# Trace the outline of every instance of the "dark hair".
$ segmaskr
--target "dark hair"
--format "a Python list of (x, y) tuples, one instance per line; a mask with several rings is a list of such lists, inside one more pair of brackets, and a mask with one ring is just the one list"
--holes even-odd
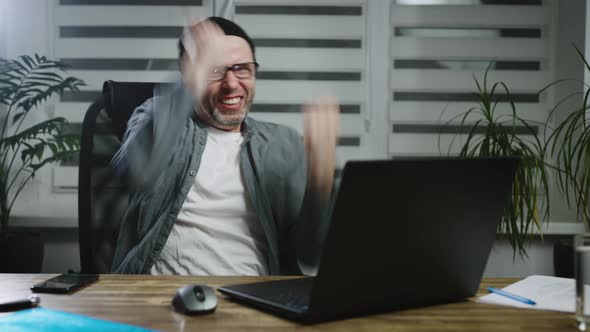
[[(238, 25), (232, 21), (228, 20), (224, 18), (212, 16), (206, 19), (213, 22), (219, 26), (223, 31), (226, 35), (230, 35), (239, 37), (245, 40), (249, 45), (251, 49), (253, 56), (253, 60), (256, 61), (255, 54), (255, 47), (253, 41), (243, 29)], [(178, 41), (179, 57), (179, 61), (186, 51), (182, 41), (182, 36)]]

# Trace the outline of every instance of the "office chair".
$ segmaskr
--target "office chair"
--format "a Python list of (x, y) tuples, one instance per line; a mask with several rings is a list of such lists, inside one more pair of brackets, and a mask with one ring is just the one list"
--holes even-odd
[(85, 115), (82, 126), (79, 168), (78, 197), (78, 215), (80, 259), (82, 273), (110, 273), (119, 227), (127, 206), (129, 193), (123, 180), (115, 176), (110, 166), (111, 159), (120, 146), (127, 126), (127, 122), (134, 109), (152, 96), (155, 83), (125, 82), (106, 81), (103, 86), (103, 93), (88, 109)]

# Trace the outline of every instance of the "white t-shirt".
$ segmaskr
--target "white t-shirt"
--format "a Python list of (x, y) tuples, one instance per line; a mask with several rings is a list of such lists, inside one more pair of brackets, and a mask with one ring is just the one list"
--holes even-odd
[(245, 189), (243, 178), (239, 165), (239, 153), (243, 138), (241, 133), (226, 132), (213, 128), (208, 128), (207, 142), (195, 180), (179, 213), (177, 220), (163, 249), (151, 270), (151, 274), (216, 275), (268, 275), (266, 256), (268, 248), (264, 234)]

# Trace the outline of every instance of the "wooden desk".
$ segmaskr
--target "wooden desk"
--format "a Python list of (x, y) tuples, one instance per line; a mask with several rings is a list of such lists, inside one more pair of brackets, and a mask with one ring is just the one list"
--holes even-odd
[[(306, 326), (276, 317), (227, 300), (218, 292), (218, 306), (214, 314), (192, 317), (179, 314), (172, 309), (170, 302), (177, 288), (190, 283), (200, 283), (216, 287), (229, 284), (274, 279), (270, 277), (204, 277), (101, 275), (99, 281), (71, 295), (58, 295), (42, 294), (41, 306), (59, 310), (166, 331), (289, 331), (298, 330), (331, 331), (357, 330), (368, 331), (553, 331), (577, 331), (573, 314), (534, 310), (528, 310), (477, 303), (472, 298), (464, 302), (413, 309)], [(0, 297), (20, 296), (29, 294), (29, 286), (55, 275), (34, 275), (0, 274)], [(515, 279), (487, 279), (482, 282), (478, 296), (483, 294), (486, 286), (503, 287), (515, 281)]]

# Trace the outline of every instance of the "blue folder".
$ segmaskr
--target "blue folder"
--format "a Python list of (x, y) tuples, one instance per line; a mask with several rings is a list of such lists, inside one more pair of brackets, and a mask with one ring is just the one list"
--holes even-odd
[(155, 331), (130, 325), (98, 319), (76, 314), (39, 307), (39, 308), (26, 309), (0, 317), (0, 331), (5, 332), (27, 332), (31, 331), (48, 332), (93, 331), (133, 332)]

